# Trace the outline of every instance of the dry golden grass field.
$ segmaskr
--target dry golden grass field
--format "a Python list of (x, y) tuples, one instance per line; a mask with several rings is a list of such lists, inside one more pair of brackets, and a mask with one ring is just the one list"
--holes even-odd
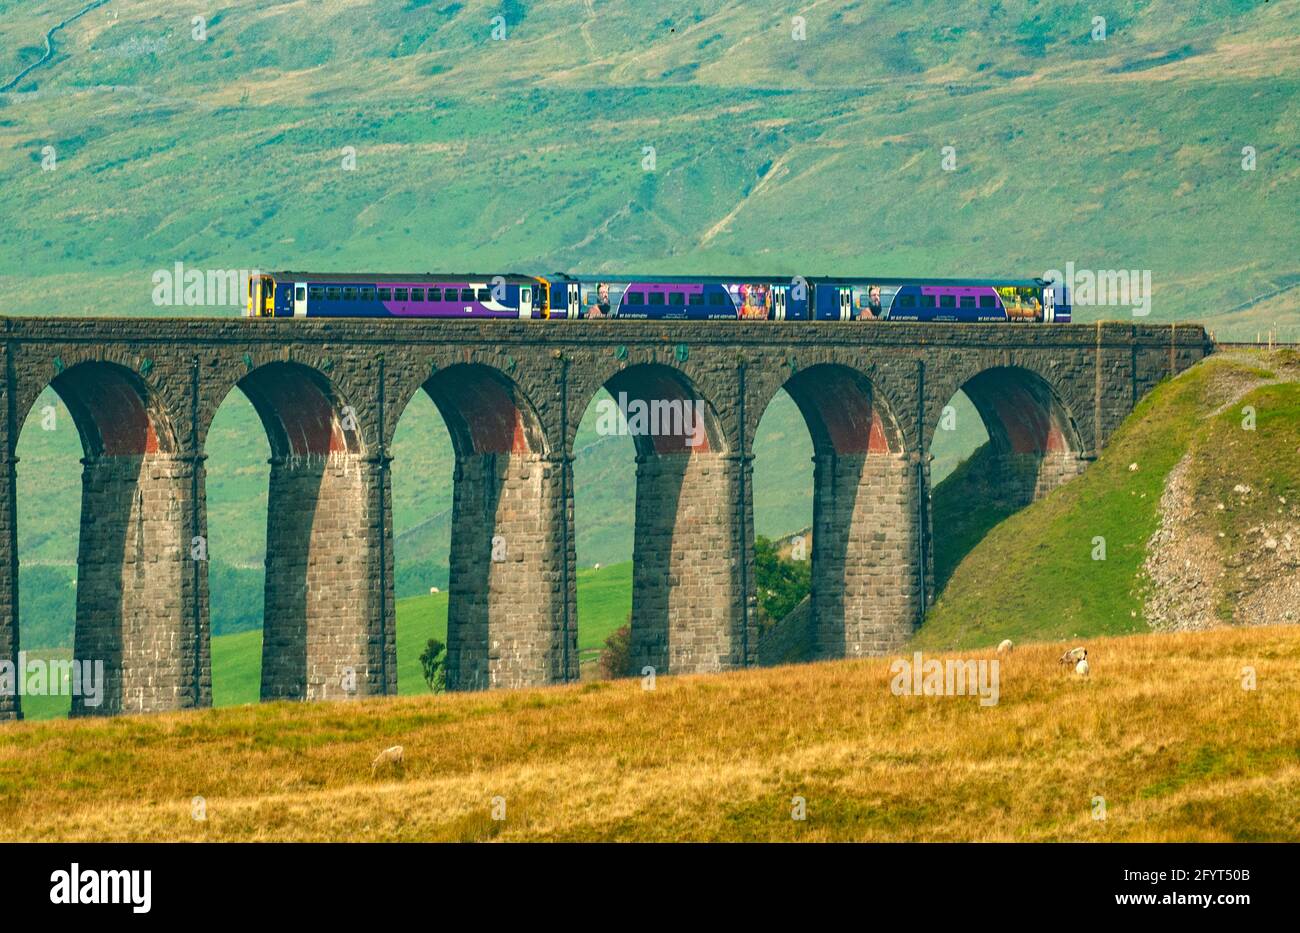
[[(898, 697), (890, 692), (889, 659), (838, 662), (659, 680), (651, 692), (635, 680), (523, 691), (312, 705), (273, 704), (110, 720), (17, 723), (0, 726), (0, 839), (19, 840), (1299, 840), (1300, 834), (1300, 628), (1284, 626), (1090, 640), (1092, 675), (1085, 681), (1057, 667), (1063, 644), (1023, 645), (1002, 660), (1000, 703), (985, 708), (976, 697)], [(405, 771), (371, 777), (370, 759), (393, 743), (405, 746)], [(806, 798), (806, 820), (791, 819), (793, 797)], [(206, 821), (191, 818), (194, 797), (204, 797)], [(493, 798), (505, 798), (505, 820), (492, 819)], [(1243, 689), (1243, 668), (1255, 669), (1256, 689)], [(1105, 820), (1094, 819), (1094, 797), (1105, 798)]]

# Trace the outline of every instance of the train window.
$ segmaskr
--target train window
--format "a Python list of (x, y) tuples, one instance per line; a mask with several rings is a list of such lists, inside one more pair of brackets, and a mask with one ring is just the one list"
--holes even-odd
[(643, 305), (645, 302), (644, 293), (637, 291), (633, 292), (627, 292), (625, 299), (627, 304), (632, 305)]
[(376, 295), (376, 291), (374, 287), (365, 286), (358, 289), (358, 297), (360, 300), (374, 302)]
[(721, 291), (714, 291), (709, 294), (708, 300), (709, 306), (725, 306), (727, 303), (727, 294)]
[(308, 292), (309, 300), (322, 300), (325, 296), (325, 288), (322, 286), (310, 286)]
[(327, 296), (329, 300), (341, 300), (341, 288), (337, 287), (327, 287)]
[(520, 291), (520, 301), (524, 304), (531, 304), (532, 298), (531, 287), (523, 287)]
[(432, 302), (437, 301), (442, 301), (442, 288), (430, 288), (427, 293), (428, 297), (428, 301)]
[(477, 291), (477, 300), (484, 303), (488, 302), (490, 299), (489, 289), (485, 288), (479, 288)]
[(664, 293), (660, 292), (652, 292), (648, 294), (649, 304), (653, 306), (662, 305), (665, 303), (664, 298)]
[(951, 295), (940, 295), (940, 307), (945, 308), (951, 308), (956, 307), (955, 296)]
[(976, 300), (974, 296), (960, 296), (960, 307), (964, 309), (972, 309), (976, 307)]
[(408, 300), (408, 289), (404, 288), (394, 288), (394, 301), (404, 301)]
[(343, 296), (344, 300), (356, 300), (357, 296), (357, 289), (354, 287), (345, 287), (343, 290)]
[(916, 307), (916, 296), (909, 294), (903, 294), (899, 296), (899, 303), (901, 308), (911, 309)]
[(926, 308), (933, 308), (937, 306), (936, 296), (932, 294), (923, 294), (920, 298), (920, 306)]
[(996, 300), (994, 295), (981, 295), (979, 301), (979, 306), (984, 309), (991, 309), (996, 307)]
[(466, 302), (471, 302), (475, 300), (474, 288), (462, 288), (460, 291), (460, 300)]
[(685, 297), (684, 293), (678, 292), (673, 292), (668, 295), (670, 305), (677, 306), (684, 306), (685, 302)]
[(300, 302), (306, 300), (307, 296), (306, 286), (298, 285), (300, 286), (296, 286), (295, 295), (295, 300)]
[(421, 302), (425, 301), (425, 290), (422, 288), (412, 288), (410, 301)]
[(391, 288), (378, 288), (377, 290), (379, 301), (392, 301), (392, 292)]
[(687, 303), (692, 306), (697, 306), (705, 304), (705, 300), (703, 292), (689, 294)]

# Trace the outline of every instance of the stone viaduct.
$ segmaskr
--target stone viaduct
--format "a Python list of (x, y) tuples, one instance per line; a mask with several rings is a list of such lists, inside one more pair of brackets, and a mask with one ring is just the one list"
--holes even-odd
[[(0, 660), (16, 660), (19, 646), (16, 439), (40, 392), (52, 385), (75, 419), (84, 450), (74, 657), (106, 662), (105, 702), (91, 710), (74, 697), (73, 716), (210, 706), (208, 567), (194, 541), (206, 538), (205, 439), (216, 409), (236, 387), (255, 405), (271, 443), (261, 698), (315, 700), (395, 693), (396, 663), (389, 449), (402, 410), (417, 392), (428, 392), (448, 426), (455, 450), (447, 685), (460, 690), (560, 683), (578, 676), (572, 454), (578, 422), (601, 387), (643, 402), (703, 401), (704, 433), (690, 442), (680, 432), (637, 437), (632, 633), (635, 661), (667, 673), (728, 670), (753, 664), (756, 650), (750, 443), (766, 406), (781, 388), (790, 393), (807, 421), (815, 452), (812, 600), (817, 657), (862, 656), (890, 652), (909, 638), (931, 598), (929, 501), (929, 445), (945, 405), (964, 389), (987, 424), (996, 488), (1025, 503), (1081, 472), (1144, 393), (1211, 351), (1201, 327), (1109, 324), (1065, 326), (583, 321), (468, 323), (424, 320), (64, 319), (2, 318), (5, 356), (0, 425)], [(21, 717), (18, 695), (3, 695), (0, 718)]]

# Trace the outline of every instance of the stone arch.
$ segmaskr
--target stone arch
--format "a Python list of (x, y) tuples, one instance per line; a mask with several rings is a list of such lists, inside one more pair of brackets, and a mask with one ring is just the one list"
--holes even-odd
[(856, 369), (840, 364), (821, 364), (796, 372), (782, 386), (791, 396), (803, 415), (818, 455), (883, 454), (902, 454), (905, 449), (904, 438), (891, 406), (885, 401), (869, 378)]
[[(140, 456), (157, 453), (174, 454), (180, 447), (173, 415), (158, 388), (130, 367), (118, 361), (97, 358), (84, 360), (62, 369), (47, 383), (66, 405), (78, 432), (86, 456)], [(35, 385), (16, 426), (18, 434), (44, 386)]]
[[(985, 367), (968, 376), (945, 397), (944, 404), (959, 390), (965, 393), (978, 411), (990, 443), (968, 465), (967, 476), (973, 487), (970, 492), (1018, 509), (1079, 474), (1086, 463), (1083, 459), (1086, 449), (1077, 420), (1050, 379), (1031, 368), (1015, 364)], [(937, 423), (927, 427), (932, 440)]]
[(419, 386), (432, 399), (450, 433), (455, 456), (448, 599), (447, 688), (453, 690), (532, 686), (577, 678), (576, 615), (576, 582), (573, 571), (574, 549), (570, 526), (572, 491), (570, 463), (552, 455), (552, 445), (536, 404), (519, 381), (496, 366), (471, 360), (436, 369)]
[(355, 399), (320, 368), (299, 361), (273, 360), (255, 366), (234, 384), (252, 403), (266, 432), (271, 451), (267, 509), (261, 698), (301, 700), (342, 699), (394, 692), (396, 676), (390, 530), (383, 459), (370, 455), (360, 411), (369, 410), (368, 399)]
[[(628, 434), (636, 452), (636, 499), (633, 540), (633, 579), (631, 636), (632, 667), (637, 671), (650, 667), (661, 673), (721, 670), (745, 666), (752, 653), (749, 636), (749, 584), (752, 580), (752, 560), (743, 529), (752, 526), (752, 509), (744, 493), (747, 464), (731, 452), (728, 427), (715, 404), (686, 370), (654, 358), (618, 367), (600, 385), (611, 394), (615, 406), (598, 413), (597, 429)], [(577, 410), (575, 420), (581, 419), (585, 407)]]
[[(203, 673), (202, 617), (198, 606), (203, 584), (189, 559), (189, 544), (195, 528), (193, 459), (183, 450), (172, 414), (154, 384), (120, 360), (91, 357), (61, 368), (48, 384), (65, 404), (76, 427), (82, 448), (82, 487), (73, 658), (79, 664), (103, 663), (99, 695), (84, 692), (72, 695), (72, 716), (108, 715), (210, 705), (210, 684)], [(21, 425), (40, 394), (37, 387), (17, 425)]]
[(519, 384), (497, 368), (481, 363), (459, 363), (437, 370), (421, 386), (437, 407), (447, 426), (458, 458), (489, 454), (547, 455), (550, 447), (536, 408)]
[(814, 656), (822, 658), (881, 654), (896, 648), (910, 636), (918, 621), (924, 566), (920, 553), (917, 464), (908, 456), (903, 431), (894, 410), (868, 376), (856, 368), (838, 363), (820, 363), (795, 372), (783, 384), (804, 417), (814, 448), (811, 592), (808, 611)]
[(237, 383), (238, 388), (249, 398), (265, 427), (274, 458), (327, 457), (332, 454), (363, 454), (365, 449), (355, 408), (344, 398), (337, 386), (318, 370), (299, 362), (270, 362), (254, 369)]
[[(727, 443), (724, 430), (714, 404), (697, 389), (694, 383), (683, 371), (661, 363), (634, 364), (615, 373), (604, 385), (620, 409), (625, 409), (624, 418), (639, 457), (726, 452)], [(635, 420), (639, 415), (644, 422), (644, 432), (634, 432)], [(626, 396), (626, 406), (620, 403)]]

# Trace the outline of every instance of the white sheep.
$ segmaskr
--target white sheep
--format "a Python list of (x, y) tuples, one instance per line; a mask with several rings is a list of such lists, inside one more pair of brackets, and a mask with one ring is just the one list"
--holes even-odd
[(1014, 647), (1013, 642), (1009, 639), (1005, 639), (1000, 642), (996, 649), (998, 654), (1006, 653), (1012, 651)]
[(1082, 647), (1075, 647), (1064, 653), (1059, 660), (1059, 664), (1077, 667), (1078, 662), (1087, 658), (1087, 650)]
[(386, 765), (390, 765), (395, 768), (400, 768), (404, 764), (403, 756), (404, 750), (402, 745), (396, 745), (383, 750), (376, 756), (372, 762), (372, 776), (375, 775), (380, 767)]

